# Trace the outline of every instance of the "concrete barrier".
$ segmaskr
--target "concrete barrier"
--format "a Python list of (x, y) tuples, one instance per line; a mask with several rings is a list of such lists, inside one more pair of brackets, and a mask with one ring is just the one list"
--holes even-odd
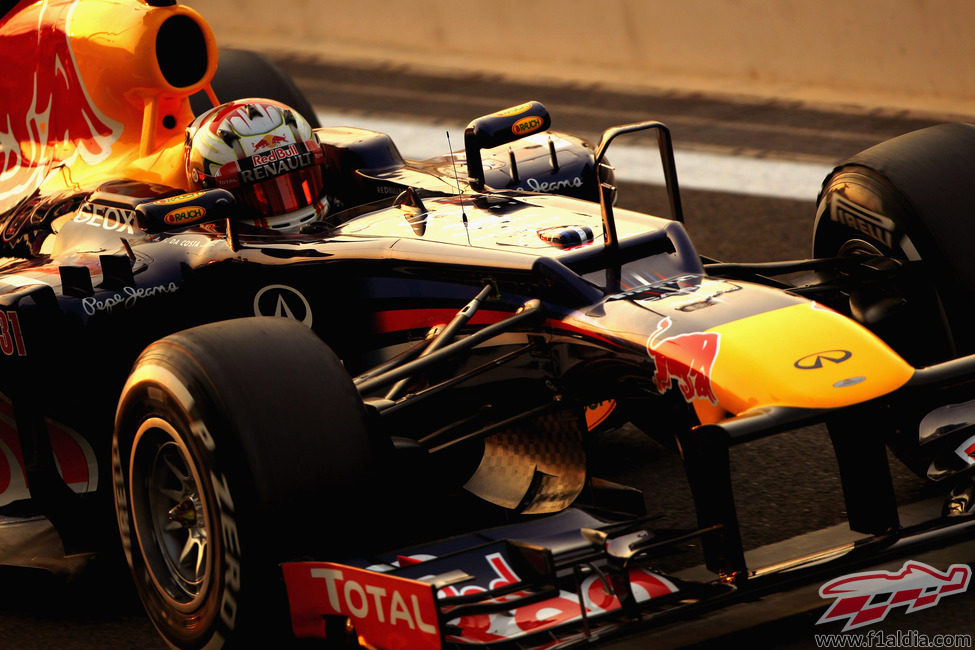
[(612, 84), (617, 87), (705, 92), (898, 110), (975, 115), (975, 3), (969, 0), (684, 0), (675, 3), (662, 0), (421, 0), (391, 2), (384, 0), (188, 0), (209, 21), (221, 43), (258, 49), (300, 51), (332, 60), (386, 61), (450, 72), (480, 71), (542, 81)]

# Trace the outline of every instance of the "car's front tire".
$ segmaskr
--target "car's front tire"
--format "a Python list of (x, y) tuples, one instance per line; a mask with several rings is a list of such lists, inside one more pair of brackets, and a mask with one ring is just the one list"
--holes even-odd
[[(813, 256), (874, 258), (871, 265), (890, 261), (904, 265), (895, 280), (849, 288), (850, 315), (869, 327), (913, 366), (923, 367), (975, 352), (975, 314), (970, 305), (975, 292), (975, 257), (972, 253), (975, 227), (975, 124), (942, 124), (911, 132), (873, 146), (845, 161), (826, 178), (819, 199), (813, 239)], [(918, 422), (946, 403), (966, 401), (971, 396), (943, 387), (936, 396), (900, 400), (898, 414), (889, 416), (892, 427), (886, 442), (898, 457), (920, 477), (941, 482), (951, 475), (969, 482), (962, 474), (942, 474), (937, 468), (952, 467), (959, 463), (959, 449), (970, 434), (965, 428), (921, 441)], [(849, 423), (854, 431), (865, 425), (862, 421)], [(965, 481), (959, 490), (969, 489)]]
[(288, 633), (284, 592), (278, 563), (310, 552), (332, 554), (353, 543), (357, 527), (342, 525), (354, 519), (369, 489), (372, 461), (362, 404), (347, 373), (329, 348), (305, 327), (287, 319), (255, 318), (206, 325), (169, 336), (148, 347), (138, 359), (123, 390), (117, 411), (112, 457), (117, 516), (124, 549), (139, 594), (154, 624), (169, 644), (183, 648), (251, 646), (256, 642), (280, 641)]
[(814, 257), (877, 255), (914, 263), (915, 269), (901, 280), (901, 287), (859, 289), (850, 296), (853, 315), (875, 330), (903, 356), (916, 365), (926, 365), (975, 351), (975, 318), (969, 305), (975, 290), (975, 257), (971, 253), (971, 242), (975, 237), (975, 124), (942, 124), (902, 135), (865, 150), (840, 165), (826, 178), (819, 199), (813, 238)]

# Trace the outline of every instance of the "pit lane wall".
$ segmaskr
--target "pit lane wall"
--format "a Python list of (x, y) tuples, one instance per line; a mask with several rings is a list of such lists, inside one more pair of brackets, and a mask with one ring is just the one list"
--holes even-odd
[(325, 59), (395, 63), (456, 73), (499, 73), (542, 82), (604, 83), (637, 90), (658, 89), (736, 95), (960, 115), (975, 115), (975, 4), (970, 0), (685, 0), (360, 0), (185, 0), (210, 22), (220, 43), (253, 49), (302, 51)]

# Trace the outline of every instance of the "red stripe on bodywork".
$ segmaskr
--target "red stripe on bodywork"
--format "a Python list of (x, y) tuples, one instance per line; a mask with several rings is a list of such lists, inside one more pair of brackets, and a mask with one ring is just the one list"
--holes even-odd
[(90, 469), (83, 450), (76, 440), (60, 426), (49, 421), (48, 430), (51, 446), (56, 458), (61, 476), (67, 484), (82, 484), (87, 485), (90, 479)]
[[(377, 312), (374, 316), (375, 331), (382, 334), (420, 329), (427, 329), (448, 324), (458, 312), (454, 309), (406, 309)], [(545, 328), (581, 336), (586, 338), (599, 340), (619, 348), (617, 343), (602, 335), (555, 319), (547, 319), (543, 322)], [(489, 325), (502, 321), (515, 313), (495, 310), (480, 310), (469, 320), (470, 325)]]
[[(381, 312), (375, 313), (375, 321), (377, 332), (384, 333), (417, 329), (428, 329), (437, 325), (444, 325), (451, 321), (458, 312), (454, 309), (407, 309)], [(475, 313), (468, 323), (474, 325), (484, 325), (496, 323), (512, 315), (512, 313), (494, 310), (482, 310)]]
[[(76, 492), (85, 492), (94, 491), (97, 487), (97, 468), (93, 450), (79, 434), (59, 423), (46, 419), (48, 435), (59, 473), (64, 481)], [(29, 497), (26, 475), (26, 469), (19, 434), (16, 428), (13, 404), (5, 394), (0, 394), (0, 439), (13, 458), (6, 458), (7, 453), (0, 453), (0, 503)], [(24, 488), (24, 493), (4, 494), (11, 488)], [(10, 460), (16, 461), (17, 466), (10, 466)]]

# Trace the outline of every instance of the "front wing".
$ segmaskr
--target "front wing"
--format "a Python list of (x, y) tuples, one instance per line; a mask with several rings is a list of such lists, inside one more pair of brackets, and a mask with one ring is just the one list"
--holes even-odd
[[(898, 507), (891, 482), (883, 433), (891, 421), (910, 420), (917, 407), (927, 413), (920, 425), (921, 444), (975, 429), (975, 400), (951, 402), (969, 395), (975, 376), (975, 355), (917, 370), (903, 387), (885, 397), (841, 409), (757, 408), (721, 422), (699, 426), (679, 435), (681, 454), (697, 511), (698, 530), (658, 532), (647, 518), (605, 519), (580, 509), (405, 550), (368, 561), (284, 564), (284, 569), (295, 634), (322, 638), (336, 621), (349, 621), (366, 645), (379, 648), (458, 648), (466, 646), (567, 648), (586, 645), (652, 629), (656, 646), (661, 634), (729, 610), (748, 610), (744, 625), (760, 620), (755, 611), (772, 608), (762, 616), (780, 617), (817, 608), (825, 610), (821, 623), (842, 623), (844, 630), (867, 624), (902, 606), (908, 613), (936, 606), (942, 598), (967, 592), (975, 554), (975, 514), (944, 515), (941, 499)], [(829, 531), (811, 543), (789, 543), (772, 553), (744, 552), (730, 479), (729, 448), (800, 426), (828, 422), (844, 493), (850, 528)], [(704, 565), (670, 567), (670, 552), (692, 544), (702, 552)], [(971, 454), (939, 470), (947, 476), (966, 472)]]
[[(975, 560), (975, 518), (961, 517), (949, 522), (931, 519), (941, 503), (925, 502), (902, 508), (903, 529), (882, 535), (860, 536), (841, 526), (747, 553), (749, 574), (723, 578), (700, 566), (664, 572), (657, 568), (677, 546), (720, 532), (711, 528), (682, 533), (650, 531), (647, 518), (611, 523), (576, 508), (554, 516), (412, 548), (374, 562), (297, 562), (283, 564), (295, 635), (322, 638), (348, 620), (364, 647), (426, 649), (471, 647), (571, 648), (644, 633), (659, 647), (675, 647), (818, 608), (823, 610), (824, 633), (872, 623), (899, 607), (908, 613), (937, 605), (940, 599), (968, 591), (971, 568), (962, 562)], [(880, 608), (874, 605), (877, 595), (893, 593)]]

